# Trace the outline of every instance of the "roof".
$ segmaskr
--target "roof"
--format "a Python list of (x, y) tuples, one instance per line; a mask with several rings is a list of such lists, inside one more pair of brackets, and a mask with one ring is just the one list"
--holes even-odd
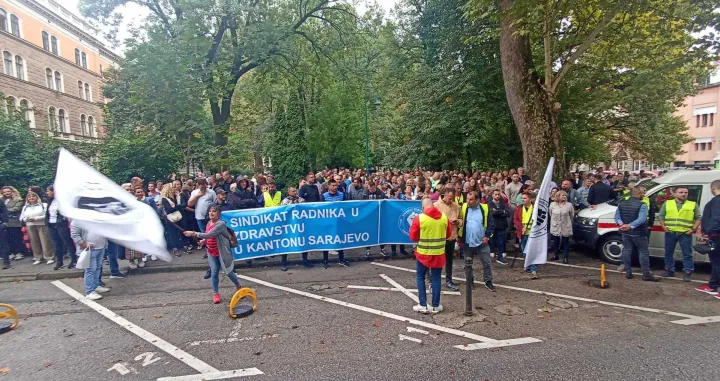
[(704, 184), (709, 183), (715, 180), (720, 180), (720, 170), (691, 170), (682, 170), (670, 171), (659, 177), (653, 179), (654, 182), (662, 184), (675, 184), (682, 183), (691, 184), (695, 183)]

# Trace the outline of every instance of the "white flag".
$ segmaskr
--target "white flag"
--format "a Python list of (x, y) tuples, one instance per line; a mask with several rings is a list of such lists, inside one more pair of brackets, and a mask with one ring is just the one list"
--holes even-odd
[(87, 164), (77, 158), (65, 149), (60, 149), (54, 188), (60, 213), (71, 220), (80, 227), (105, 237), (120, 245), (143, 253), (155, 255), (162, 260), (170, 261), (172, 257), (167, 250), (164, 235), (164, 228), (155, 209), (138, 200), (131, 194)]
[(548, 241), (549, 203), (553, 185), (552, 176), (555, 160), (554, 156), (550, 160), (537, 195), (532, 215), (533, 225), (525, 249), (525, 269), (533, 264), (545, 264), (547, 260)]

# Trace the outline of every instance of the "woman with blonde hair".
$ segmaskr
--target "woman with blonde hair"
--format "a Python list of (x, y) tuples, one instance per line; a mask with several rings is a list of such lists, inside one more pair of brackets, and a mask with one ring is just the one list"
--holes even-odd
[(574, 212), (573, 204), (567, 201), (567, 192), (560, 190), (554, 194), (554, 199), (549, 208), (550, 222), (550, 233), (554, 241), (555, 250), (555, 255), (551, 260), (559, 260), (559, 251), (562, 246), (564, 256), (562, 262), (568, 264), (569, 252), (569, 237), (573, 235), (572, 227)]
[(179, 249), (183, 247), (180, 237), (179, 228), (176, 224), (183, 218), (182, 211), (185, 209), (186, 205), (182, 204), (182, 200), (179, 192), (177, 192), (173, 184), (165, 184), (161, 191), (161, 206), (163, 210), (163, 223), (165, 227), (165, 234), (167, 242), (167, 246), (172, 252), (177, 257), (181, 256)]
[(37, 193), (30, 191), (26, 197), (26, 202), (22, 210), (20, 221), (25, 223), (31, 246), (35, 260), (33, 265), (41, 264), (43, 259), (47, 260), (48, 265), (55, 263), (54, 259), (54, 246), (53, 246), (46, 221), (47, 204), (43, 203)]
[(2, 189), (2, 197), (8, 211), (8, 219), (7, 228), (10, 253), (10, 259), (15, 260), (23, 259), (28, 253), (23, 237), (22, 224), (20, 220), (20, 214), (24, 205), (24, 201), (20, 195), (17, 189), (11, 186), (4, 186)]

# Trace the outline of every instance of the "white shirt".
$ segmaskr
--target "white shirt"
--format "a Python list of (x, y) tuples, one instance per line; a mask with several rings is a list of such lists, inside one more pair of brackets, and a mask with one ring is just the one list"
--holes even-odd
[(57, 222), (58, 210), (58, 202), (54, 198), (49, 207), (49, 220), (48, 222), (52, 224)]

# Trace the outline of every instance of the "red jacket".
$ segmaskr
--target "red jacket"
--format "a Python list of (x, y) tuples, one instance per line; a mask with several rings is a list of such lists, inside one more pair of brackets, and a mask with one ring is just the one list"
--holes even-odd
[(522, 230), (523, 226), (522, 219), (522, 211), (524, 207), (521, 203), (516, 208), (513, 215), (513, 225), (515, 226), (516, 230), (516, 235), (518, 239), (522, 238)]
[[(445, 265), (445, 255), (427, 255), (419, 254), (416, 250), (415, 252), (416, 258), (420, 263), (429, 268), (443, 268)], [(420, 241), (420, 225), (419, 216), (416, 216), (412, 223), (409, 233), (410, 239), (415, 242)], [(436, 220), (441, 219), (442, 213), (436, 207), (430, 207), (424, 210), (424, 214)], [(449, 239), (452, 235), (452, 225), (448, 223), (446, 235), (446, 239)]]

